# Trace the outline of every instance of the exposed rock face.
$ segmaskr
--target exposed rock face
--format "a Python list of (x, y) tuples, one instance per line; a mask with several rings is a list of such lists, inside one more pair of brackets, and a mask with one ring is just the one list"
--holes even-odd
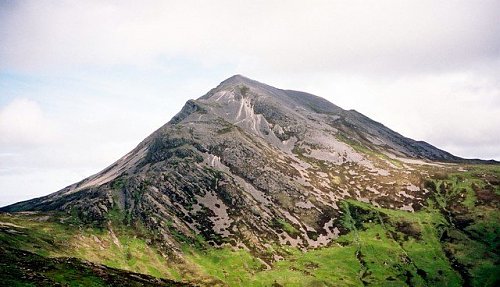
[(139, 144), (134, 150), (101, 172), (48, 196), (5, 207), (3, 211), (38, 210), (62, 210), (75, 213), (88, 222), (105, 222), (109, 212), (114, 209), (125, 213), (128, 221), (140, 221), (157, 232), (159, 241), (174, 252), (178, 244), (173, 232), (191, 239), (199, 233), (213, 245), (229, 244), (258, 251), (275, 242), (305, 248), (313, 248), (326, 245), (341, 233), (339, 200), (352, 198), (379, 206), (412, 211), (421, 207), (427, 196), (422, 181), (427, 168), (433, 161), (456, 162), (461, 159), (425, 143), (406, 138), (355, 111), (344, 110), (323, 99), (306, 93), (278, 89), (237, 75), (230, 78), (197, 100), (190, 100), (174, 118)]

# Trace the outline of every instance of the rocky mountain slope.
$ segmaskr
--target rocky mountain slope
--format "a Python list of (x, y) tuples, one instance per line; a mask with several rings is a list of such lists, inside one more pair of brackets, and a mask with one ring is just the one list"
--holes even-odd
[[(322, 252), (336, 246), (343, 246), (352, 252), (353, 265), (361, 269), (353, 273), (358, 283), (367, 284), (386, 281), (411, 285), (438, 283), (438, 276), (449, 278), (450, 285), (472, 282), (473, 276), (467, 265), (461, 262), (453, 252), (443, 253), (442, 241), (451, 238), (447, 231), (454, 230), (465, 237), (451, 242), (456, 245), (471, 240), (475, 242), (484, 231), (492, 238), (479, 242), (494, 270), (498, 270), (498, 225), (491, 220), (498, 218), (499, 181), (497, 165), (471, 168), (470, 164), (487, 163), (462, 159), (426, 143), (407, 138), (353, 110), (345, 110), (323, 99), (307, 93), (278, 89), (238, 75), (226, 80), (198, 100), (190, 100), (174, 118), (143, 141), (132, 151), (101, 172), (50, 195), (4, 207), (3, 212), (35, 211), (40, 212), (57, 212), (70, 215), (82, 224), (111, 230), (113, 222), (136, 228), (141, 226), (149, 231), (145, 237), (167, 257), (184, 264), (190, 260), (184, 246), (248, 251), (258, 262), (259, 268), (272, 270), (289, 256), (299, 256), (293, 252)], [(370, 278), (376, 269), (389, 264), (389, 258), (383, 262), (367, 262), (364, 248), (374, 239), (399, 242), (401, 248), (394, 252), (407, 267), (395, 267), (395, 275)], [(417, 255), (410, 255), (402, 241), (420, 241), (423, 237), (437, 253), (434, 260), (442, 260), (441, 273), (425, 271)], [(488, 227), (471, 235), (463, 231), (477, 221)], [(313, 271), (319, 268), (320, 263), (311, 261)], [(221, 284), (230, 282), (216, 276)], [(197, 273), (191, 267), (185, 273)], [(447, 227), (437, 231), (440, 224)]]

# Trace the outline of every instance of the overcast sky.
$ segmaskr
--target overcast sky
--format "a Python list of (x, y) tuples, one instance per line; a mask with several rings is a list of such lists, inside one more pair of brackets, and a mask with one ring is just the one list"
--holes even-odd
[(145, 137), (170, 119), (188, 99), (197, 98), (233, 74), (240, 74), (280, 88), (302, 90), (321, 96), (346, 109), (354, 109), (409, 137), (427, 142), (463, 157), (500, 160), (500, 1), (446, 1), (442, 0), (346, 1), (105, 1), (19, 1), (1, 0), (0, 5), (0, 206), (53, 192), (99, 171), (129, 151)]

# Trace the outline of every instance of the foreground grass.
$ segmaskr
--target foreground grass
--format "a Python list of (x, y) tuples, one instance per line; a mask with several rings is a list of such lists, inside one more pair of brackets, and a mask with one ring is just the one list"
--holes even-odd
[(14, 215), (0, 214), (0, 246), (6, 246), (32, 252), (38, 255), (46, 257), (73, 257), (105, 265), (110, 267), (137, 272), (163, 278), (179, 279), (179, 274), (169, 267), (169, 261), (159, 253), (157, 249), (146, 242), (135, 229), (122, 227), (112, 228), (93, 228), (73, 223), (65, 223), (65, 217), (42, 214), (20, 214)]
[(173, 281), (155, 278), (150, 276), (128, 272), (123, 270), (115, 269), (72, 258), (48, 258), (27, 251), (6, 247), (0, 247), (0, 270), (1, 286), (66, 286), (83, 287), (138, 286), (186, 286), (186, 284), (178, 283)]

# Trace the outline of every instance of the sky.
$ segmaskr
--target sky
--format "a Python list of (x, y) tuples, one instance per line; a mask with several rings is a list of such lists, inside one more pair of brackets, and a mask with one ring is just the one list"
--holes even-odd
[(240, 74), (279, 88), (301, 90), (323, 97), (345, 109), (354, 109), (406, 136), (427, 142), (461, 157), (500, 160), (500, 1), (403, 0), (255, 1), (108, 1), (104, 0), (22, 1), (0, 0), (0, 206), (49, 194), (101, 170), (128, 152), (144, 138), (172, 118), (188, 99), (196, 99), (230, 76)]

